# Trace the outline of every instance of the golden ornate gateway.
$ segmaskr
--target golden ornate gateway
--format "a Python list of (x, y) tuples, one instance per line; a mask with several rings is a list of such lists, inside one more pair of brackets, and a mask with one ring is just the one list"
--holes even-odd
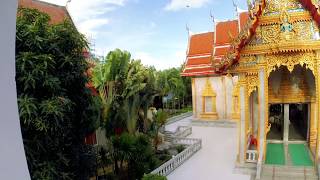
[[(183, 75), (188, 76), (193, 76), (195, 80), (203, 78), (211, 79), (204, 85), (206, 89), (212, 88), (210, 83), (215, 81), (226, 74), (230, 74), (239, 80), (230, 87), (230, 91), (218, 87), (226, 87), (226, 83), (221, 86), (214, 83), (216, 91), (209, 96), (203, 91), (201, 96), (202, 104), (200, 117), (204, 119), (210, 119), (206, 113), (206, 102), (211, 101), (211, 97), (219, 103), (221, 93), (230, 97), (225, 98), (224, 103), (232, 102), (228, 106), (230, 110), (230, 117), (239, 123), (239, 162), (244, 164), (249, 152), (257, 151), (260, 163), (265, 157), (267, 133), (272, 129), (269, 110), (269, 106), (276, 104), (285, 104), (287, 108), (289, 104), (306, 104), (308, 111), (308, 134), (306, 140), (317, 162), (320, 151), (320, 79), (319, 75), (320, 69), (320, 36), (319, 32), (320, 14), (320, 7), (317, 0), (256, 0), (248, 2), (248, 12), (239, 14), (238, 22), (232, 21), (222, 22), (215, 26), (216, 31), (209, 35), (205, 33), (199, 42), (206, 42), (211, 51), (197, 56), (189, 53)], [(250, 145), (252, 138), (257, 141), (256, 146), (252, 150)], [(222, 109), (218, 105), (217, 114), (229, 113), (228, 109), (221, 113)], [(222, 27), (230, 27), (230, 32), (220, 35), (216, 33), (228, 31)], [(193, 38), (201, 38), (192, 36), (190, 43), (190, 49), (197, 46), (192, 46)], [(231, 40), (222, 39), (228, 36)], [(219, 117), (210, 115), (215, 119)], [(233, 31), (232, 27), (238, 28)]]
[[(247, 45), (242, 49), (238, 63), (229, 68), (229, 72), (236, 76), (244, 77), (245, 83), (239, 85), (245, 88), (247, 93), (245, 101), (245, 132), (254, 127), (248, 127), (251, 120), (248, 108), (251, 106), (248, 99), (252, 91), (262, 88), (264, 89), (264, 94), (259, 93), (259, 96), (263, 96), (266, 102), (259, 102), (259, 106), (264, 103), (264, 109), (259, 109), (259, 115), (264, 114), (265, 118), (264, 137), (264, 149), (266, 142), (266, 134), (270, 131), (271, 125), (269, 121), (269, 104), (276, 103), (306, 103), (310, 104), (310, 115), (309, 137), (307, 138), (312, 152), (318, 152), (319, 146), (317, 140), (317, 136), (319, 136), (319, 117), (320, 113), (318, 109), (319, 101), (319, 78), (317, 74), (319, 71), (319, 57), (317, 57), (320, 48), (319, 27), (313, 20), (309, 12), (305, 11), (299, 1), (295, 0), (278, 1), (274, 0), (266, 1), (264, 13), (260, 17), (259, 25), (256, 29), (256, 33), (252, 37)], [(264, 80), (264, 84), (259, 77), (259, 73), (265, 73)], [(261, 129), (259, 128), (258, 133), (257, 137), (260, 136)], [(254, 132), (250, 130), (250, 131), (254, 136)], [(298, 11), (295, 9), (302, 9)]]

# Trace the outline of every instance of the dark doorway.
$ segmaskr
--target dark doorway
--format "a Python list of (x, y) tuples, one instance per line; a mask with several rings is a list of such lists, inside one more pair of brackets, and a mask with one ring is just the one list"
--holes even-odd
[(267, 135), (267, 139), (270, 140), (283, 140), (284, 121), (283, 110), (283, 105), (281, 104), (271, 104), (269, 107), (269, 122), (271, 125), (271, 127), (269, 132)]
[(308, 104), (290, 104), (289, 109), (289, 141), (307, 141), (308, 129)]

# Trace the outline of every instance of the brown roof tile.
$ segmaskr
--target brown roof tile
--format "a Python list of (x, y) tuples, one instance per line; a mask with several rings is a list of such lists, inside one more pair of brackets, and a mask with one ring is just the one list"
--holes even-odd
[(54, 5), (54, 4), (49, 3), (36, 0), (19, 0), (18, 5), (19, 7), (35, 9), (40, 10), (38, 11), (46, 13), (50, 16), (51, 20), (50, 22), (54, 24), (60, 23), (64, 21), (66, 19), (71, 19), (65, 6)]
[(231, 41), (230, 34), (232, 37), (236, 37), (238, 34), (238, 20), (231, 20), (233, 21), (229, 21), (221, 22), (217, 23), (216, 28), (216, 45), (220, 45), (229, 44)]
[(190, 43), (188, 56), (198, 55), (212, 53), (213, 47), (214, 37), (214, 33), (212, 32), (207, 32), (209, 33), (196, 34), (191, 36), (189, 44)]

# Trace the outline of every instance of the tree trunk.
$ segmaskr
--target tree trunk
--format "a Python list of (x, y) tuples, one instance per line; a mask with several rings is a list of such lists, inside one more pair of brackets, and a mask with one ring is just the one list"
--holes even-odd
[(119, 170), (118, 163), (116, 162), (118, 162), (116, 158), (114, 161), (115, 170), (115, 174), (118, 175), (119, 174)]
[(185, 107), (184, 102), (184, 96), (182, 100), (183, 102), (182, 101), (183, 109)]
[(155, 142), (155, 151), (159, 150), (158, 149), (158, 138), (159, 128), (157, 128), (156, 133), (155, 140), (154, 144)]

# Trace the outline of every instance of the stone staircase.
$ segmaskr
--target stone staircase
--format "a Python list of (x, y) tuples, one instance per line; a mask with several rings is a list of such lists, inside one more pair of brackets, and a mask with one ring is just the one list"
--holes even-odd
[(170, 131), (165, 131), (163, 132), (164, 136), (164, 140), (167, 142), (172, 142), (172, 141), (174, 137), (174, 133)]
[(291, 166), (287, 166), (267, 165), (263, 165), (262, 170), (261, 176), (261, 180), (318, 180), (318, 176), (316, 171), (314, 167), (305, 167)]

